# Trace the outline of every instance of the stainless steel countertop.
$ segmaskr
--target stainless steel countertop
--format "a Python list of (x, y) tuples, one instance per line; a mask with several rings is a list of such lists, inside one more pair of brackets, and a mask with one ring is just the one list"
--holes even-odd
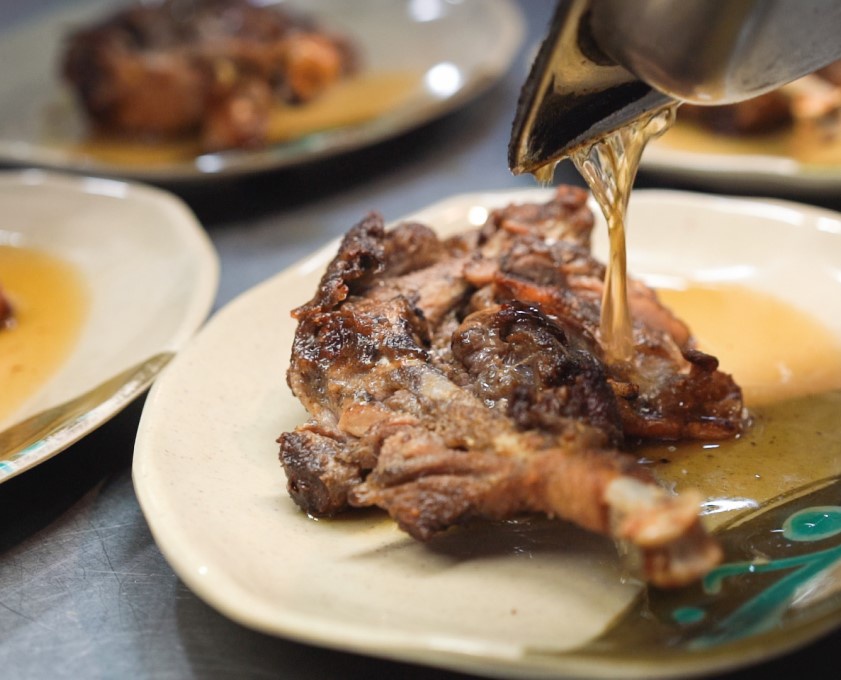
[[(143, 404), (142, 398), (105, 425), (58, 456), (0, 486), (0, 678), (13, 679), (146, 678), (403, 678), (421, 680), (466, 678), (461, 674), (323, 649), (262, 635), (237, 625), (203, 603), (175, 575), (155, 545), (134, 494), (131, 476), (133, 440)], [(251, 179), (178, 189), (206, 227), (221, 257), (221, 282), (215, 309), (342, 233), (371, 208), (391, 220), (450, 195), (467, 191), (535, 186), (532, 177), (513, 177), (506, 166), (507, 143), (516, 102), (534, 45), (542, 36), (554, 3), (544, 0), (519, 0), (527, 18), (528, 38), (509, 74), (487, 94), (461, 110), (392, 141), (297, 170), (268, 173)], [(841, 630), (797, 652), (721, 677), (733, 680), (771, 677), (831, 677), (841, 642)], [(62, 4), (59, 0), (0, 0), (0, 26), (6, 26)], [(573, 168), (566, 163), (558, 169), (555, 182), (583, 183)], [(668, 186), (640, 177), (640, 186)], [(839, 200), (820, 201), (837, 209)]]

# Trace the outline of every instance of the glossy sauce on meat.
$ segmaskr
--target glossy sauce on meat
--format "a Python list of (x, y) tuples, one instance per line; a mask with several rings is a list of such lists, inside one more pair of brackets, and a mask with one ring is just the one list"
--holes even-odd
[(815, 319), (791, 305), (766, 294), (741, 285), (691, 286), (681, 290), (660, 289), (659, 297), (691, 325), (701, 348), (719, 357), (722, 367), (739, 378), (753, 424), (737, 438), (715, 442), (707, 440), (641, 446), (636, 452), (652, 464), (658, 477), (679, 491), (684, 488), (699, 488), (709, 499), (705, 505), (711, 527), (730, 518), (734, 514), (775, 497), (783, 491), (807, 485), (819, 479), (841, 474), (841, 430), (836, 426), (841, 412), (841, 339)]
[(68, 263), (41, 252), (20, 247), (0, 246), (0, 278), (14, 311), (14, 322), (0, 332), (0, 422), (11, 416), (32, 394), (52, 376), (68, 355), (78, 337), (87, 312), (89, 302), (87, 289), (80, 273)]

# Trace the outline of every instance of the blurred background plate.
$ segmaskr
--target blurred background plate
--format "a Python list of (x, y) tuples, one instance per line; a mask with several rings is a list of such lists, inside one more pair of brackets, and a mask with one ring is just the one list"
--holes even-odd
[[(78, 324), (64, 356), (47, 375), (12, 404), (7, 414), (0, 414), (0, 483), (54, 456), (115, 415), (140, 395), (205, 319), (215, 299), (218, 283), (218, 254), (195, 216), (179, 199), (162, 190), (113, 180), (62, 175), (38, 170), (0, 173), (0, 246), (21, 253), (38, 253), (69, 268), (84, 294)], [(61, 312), (58, 292), (44, 279), (35, 283), (43, 288), (48, 303), (39, 315), (34, 309), (33, 294), (26, 296), (13, 283), (11, 266), (0, 263), (0, 282), (17, 313), (17, 328), (0, 331), (14, 344), (13, 333), (22, 335), (28, 326), (48, 322)], [(33, 367), (21, 361), (22, 367), (12, 365), (9, 370), (29, 370)], [(0, 375), (7, 390), (12, 375)], [(46, 343), (57, 341), (54, 333)]]
[(688, 133), (678, 121), (672, 130), (667, 131), (663, 137), (650, 143), (643, 154), (640, 169), (642, 175), (649, 174), (661, 180), (685, 183), (691, 187), (732, 193), (753, 193), (769, 196), (812, 197), (833, 196), (841, 184), (841, 164), (821, 164), (805, 163), (788, 154), (763, 152), (760, 143), (750, 143), (743, 140), (731, 140), (711, 132), (701, 131)]
[(326, 26), (347, 33), (361, 45), (364, 73), (409, 78), (409, 82), (390, 108), (366, 121), (327, 129), (256, 151), (235, 151), (185, 156), (123, 154), (117, 149), (93, 149), (86, 141), (86, 125), (67, 88), (60, 80), (61, 41), (70, 30), (102, 17), (121, 6), (119, 2), (96, 1), (68, 3), (40, 14), (37, 19), (0, 33), (0, 62), (15, 67), (6, 69), (0, 84), (0, 162), (156, 182), (193, 182), (215, 177), (227, 177), (292, 166), (380, 142), (432, 121), (464, 105), (488, 89), (507, 72), (523, 40), (525, 27), (519, 8), (508, 0), (311, 0), (283, 3), (306, 11)]

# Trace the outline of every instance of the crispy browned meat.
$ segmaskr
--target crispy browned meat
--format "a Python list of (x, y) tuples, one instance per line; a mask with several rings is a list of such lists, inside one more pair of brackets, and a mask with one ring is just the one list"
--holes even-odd
[(442, 241), (426, 226), (406, 222), (387, 232), (379, 215), (371, 214), (347, 234), (311, 301), (292, 312), (298, 323), (287, 381), (310, 414), (310, 421), (279, 437), (280, 457), (292, 499), (311, 515), (330, 516), (352, 507), (380, 506), (410, 535), (424, 541), (449, 527), (479, 518), (503, 519), (525, 513), (546, 513), (628, 543), (641, 559), (643, 577), (660, 586), (678, 586), (698, 578), (721, 559), (720, 548), (699, 524), (699, 499), (695, 494), (671, 495), (657, 485), (648, 470), (621, 449), (627, 437), (723, 437), (738, 433), (742, 423), (741, 391), (731, 378), (717, 370), (717, 360), (694, 349), (688, 328), (658, 303), (655, 293), (638, 282), (631, 283), (638, 357), (629, 364), (606, 363), (599, 341), (598, 316), (604, 269), (588, 252), (593, 219), (582, 189), (562, 186), (546, 205), (515, 205), (493, 212), (484, 227)]
[(265, 143), (271, 106), (277, 101), (296, 103), (309, 101), (357, 67), (358, 51), (348, 38), (325, 31), (308, 18), (283, 9), (252, 4), (249, 0), (164, 0), (158, 3), (140, 4), (123, 9), (92, 26), (80, 28), (68, 36), (63, 56), (62, 72), (95, 127), (113, 133), (165, 137), (198, 132), (205, 150), (239, 147), (257, 147)]

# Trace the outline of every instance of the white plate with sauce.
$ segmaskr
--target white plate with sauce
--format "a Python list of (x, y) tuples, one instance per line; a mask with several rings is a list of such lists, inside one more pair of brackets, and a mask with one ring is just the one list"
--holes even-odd
[(841, 144), (834, 153), (838, 160), (827, 159), (827, 149), (815, 149), (810, 161), (809, 149), (796, 150), (793, 133), (789, 130), (752, 138), (722, 135), (681, 121), (678, 111), (678, 122), (660, 138), (649, 143), (641, 158), (640, 171), (667, 178), (672, 178), (730, 193), (742, 191), (772, 196), (810, 196), (831, 195), (841, 187)]
[(13, 307), (13, 326), (0, 330), (0, 483), (54, 456), (113, 416), (140, 395), (206, 318), (215, 299), (218, 282), (218, 258), (209, 238), (191, 211), (179, 199), (161, 190), (113, 180), (78, 177), (33, 170), (0, 173), (0, 286)]
[[(260, 631), (337, 649), (499, 677), (656, 678), (705, 673), (746, 665), (792, 649), (841, 624), (841, 595), (834, 585), (841, 561), (841, 507), (822, 524), (829, 538), (812, 535), (798, 543), (804, 512), (831, 506), (821, 495), (796, 497), (806, 510), (777, 495), (841, 473), (841, 215), (797, 204), (642, 190), (632, 194), (628, 236), (629, 272), (667, 290), (668, 299), (695, 329), (703, 347), (715, 352), (743, 386), (757, 425), (736, 443), (649, 449), (662, 478), (679, 486), (690, 482), (707, 494), (706, 518), (724, 540), (728, 560), (710, 592), (692, 586), (671, 599), (644, 592), (637, 582), (627, 580), (612, 543), (560, 522), (534, 520), (487, 524), (451, 533), (429, 545), (417, 544), (378, 512), (349, 513), (340, 519), (315, 521), (300, 511), (287, 494), (275, 438), (306, 420), (306, 412), (287, 388), (285, 377), (295, 325), (287, 312), (310, 298), (337, 241), (247, 292), (218, 312), (154, 383), (144, 407), (135, 448), (133, 477), (140, 504), (158, 545), (179, 576), (200, 597), (232, 619)], [(411, 216), (445, 233), (483, 224), (489, 208), (515, 201), (546, 200), (550, 192), (540, 189), (454, 196)], [(768, 569), (786, 559), (811, 561), (817, 551), (830, 566), (809, 579), (794, 577), (798, 596), (794, 606), (790, 578), (779, 587), (752, 581), (742, 551), (754, 547)], [(783, 547), (764, 545), (782, 534), (765, 523), (771, 506), (786, 513), (788, 538)], [(596, 255), (606, 257), (606, 229), (601, 222), (594, 233)]]
[(104, 16), (122, 4), (100, 0), (90, 0), (42, 15), (33, 22), (0, 34), (0, 62), (14, 65), (0, 81), (0, 162), (159, 182), (200, 181), (292, 166), (380, 142), (445, 115), (483, 93), (507, 72), (524, 38), (524, 21), (517, 6), (510, 0), (435, 0), (428, 2), (381, 0), (309, 0), (293, 3), (329, 27), (345, 32), (360, 43), (363, 64), (358, 76), (334, 87), (322, 97), (306, 106), (276, 111), (272, 125), (275, 142), (262, 150), (201, 153), (189, 139), (175, 144), (134, 144), (91, 140), (86, 124), (67, 87), (60, 81), (61, 41), (68, 31)]

